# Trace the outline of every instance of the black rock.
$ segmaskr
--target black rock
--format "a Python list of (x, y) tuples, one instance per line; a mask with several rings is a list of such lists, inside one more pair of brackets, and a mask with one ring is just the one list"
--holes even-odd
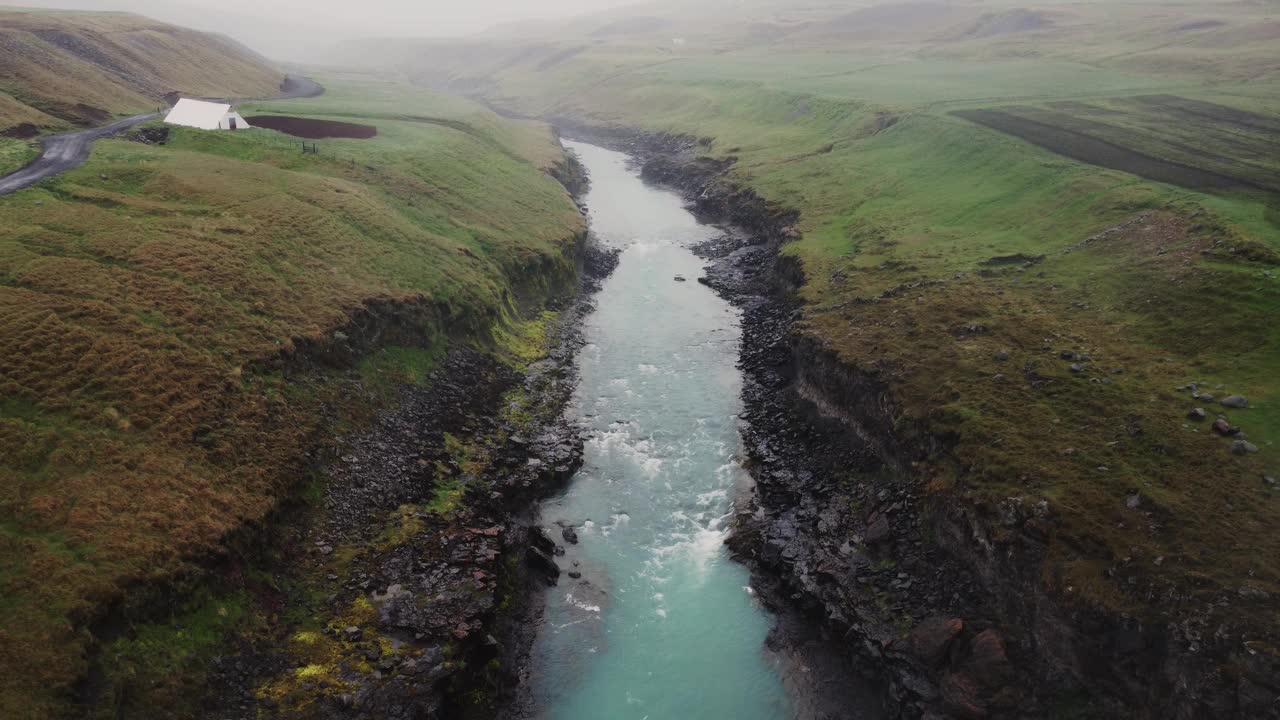
[(547, 584), (553, 586), (557, 584), (560, 573), (559, 567), (551, 555), (532, 545), (526, 549), (526, 562), (530, 568), (542, 575)]

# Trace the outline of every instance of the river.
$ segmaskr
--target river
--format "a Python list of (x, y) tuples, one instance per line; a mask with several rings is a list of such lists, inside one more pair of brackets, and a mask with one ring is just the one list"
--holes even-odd
[(568, 575), (548, 591), (545, 618), (534, 647), (532, 693), (541, 717), (556, 720), (723, 718), (760, 720), (792, 717), (790, 703), (774, 662), (763, 647), (771, 619), (753, 598), (747, 570), (729, 559), (724, 545), (733, 495), (751, 481), (737, 461), (741, 444), (736, 425), (742, 379), (736, 365), (740, 332), (737, 310), (697, 282), (703, 263), (689, 248), (719, 231), (698, 223), (675, 194), (646, 186), (628, 166), (626, 155), (586, 144), (566, 142), (590, 171), (591, 188), (585, 199), (594, 233), (605, 246), (621, 249), (620, 263), (597, 296), (597, 309), (586, 319), (586, 343), (577, 360), (580, 378), (572, 408), (587, 433), (585, 463), (564, 494), (545, 503), (541, 520), (561, 541), (559, 526), (572, 526), (579, 539), (560, 560)]

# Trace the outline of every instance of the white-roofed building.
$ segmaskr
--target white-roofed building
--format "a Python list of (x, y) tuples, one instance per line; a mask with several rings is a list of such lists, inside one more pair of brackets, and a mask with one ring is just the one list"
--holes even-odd
[(208, 102), (184, 98), (177, 102), (165, 118), (165, 123), (207, 130), (229, 130), (246, 129), (251, 126), (229, 104)]

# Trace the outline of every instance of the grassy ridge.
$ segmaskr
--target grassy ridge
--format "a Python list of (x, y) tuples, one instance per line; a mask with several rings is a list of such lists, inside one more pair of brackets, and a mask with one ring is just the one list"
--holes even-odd
[(284, 75), (263, 59), (227, 38), (176, 27), (126, 13), (53, 12), (0, 9), (0, 131), (26, 122), (45, 128), (68, 124), (96, 124), (108, 116), (154, 110), (166, 94), (179, 93), (190, 96), (239, 97), (267, 97), (278, 93)]
[[(428, 48), (421, 62), (401, 47), (398, 60), (443, 85), (478, 93), (518, 112), (713, 137), (712, 155), (737, 157), (730, 178), (800, 212), (800, 237), (783, 250), (800, 258), (806, 274), (804, 331), (838, 353), (845, 362), (889, 382), (902, 425), (919, 424), (957, 443), (918, 470), (933, 492), (990, 510), (1011, 497), (1050, 501), (1053, 533), (1045, 581), (1069, 601), (1155, 617), (1203, 609), (1275, 638), (1280, 616), (1248, 590), (1280, 591), (1279, 494), (1263, 477), (1280, 475), (1280, 333), (1271, 319), (1280, 307), (1280, 229), (1274, 196), (1257, 192), (1202, 193), (1075, 161), (950, 115), (951, 109), (1017, 106), (1107, 125), (1106, 139), (1152, 155), (1271, 182), (1275, 136), (1260, 128), (1215, 128), (1208, 134), (1141, 98), (1175, 95), (1183, 109), (1211, 103), (1276, 119), (1275, 38), (1245, 32), (1259, 21), (1240, 8), (1206, 2), (1203, 11), (1224, 17), (1210, 34), (1184, 38), (1156, 4), (1045, 6), (1049, 14), (1115, 12), (1112, 22), (1085, 26), (1055, 15), (1056, 31), (942, 42), (935, 28), (879, 45), (873, 34), (814, 35), (835, 22), (787, 30), (765, 50), (726, 31), (665, 48), (622, 39), (556, 55), (555, 42), (525, 50), (474, 50), (455, 66)], [(1258, 454), (1233, 455), (1230, 442), (1185, 416), (1197, 405), (1242, 427)], [(1174, 390), (1192, 381), (1205, 382), (1217, 398), (1236, 392), (1250, 397), (1251, 409), (1233, 411)], [(1091, 357), (1073, 372), (1067, 351)], [(1138, 515), (1125, 504), (1135, 494), (1142, 498)]]
[[(321, 141), (322, 154), (303, 156), (294, 139), (269, 131), (220, 134), (178, 129), (164, 148), (121, 141), (102, 141), (85, 167), (0, 201), (0, 352), (5, 358), (0, 391), (0, 516), (1, 652), (0, 715), (37, 718), (54, 713), (83, 666), (87, 622), (134, 583), (168, 580), (185, 573), (233, 530), (265, 517), (296, 476), (296, 466), (319, 421), (314, 393), (299, 390), (297, 373), (316, 359), (349, 357), (361, 351), (349, 322), (355, 313), (392, 314), (421, 348), (437, 347), (448, 331), (483, 334), (509, 316), (521, 291), (536, 289), (525, 276), (566, 277), (580, 218), (564, 190), (542, 171), (557, 149), (545, 125), (504, 121), (468, 103), (401, 87), (402, 104), (456, 122), (454, 126), (375, 118), (380, 137), (365, 141)], [(322, 107), (299, 101), (276, 108), (359, 115), (365, 105), (360, 83), (334, 81)], [(365, 368), (366, 374), (413, 373), (420, 353), (412, 350)]]

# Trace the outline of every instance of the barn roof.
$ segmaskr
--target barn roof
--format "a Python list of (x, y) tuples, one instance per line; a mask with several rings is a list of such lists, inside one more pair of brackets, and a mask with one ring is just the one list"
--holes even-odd
[(209, 130), (219, 129), (219, 124), (223, 118), (230, 110), (231, 105), (183, 98), (178, 101), (165, 118), (166, 123)]

